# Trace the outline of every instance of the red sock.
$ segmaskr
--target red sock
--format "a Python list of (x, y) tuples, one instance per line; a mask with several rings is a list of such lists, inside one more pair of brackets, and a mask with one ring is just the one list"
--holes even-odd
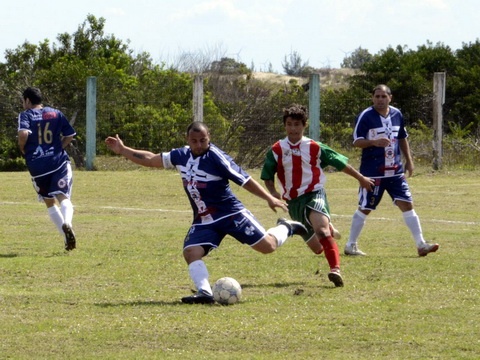
[(324, 249), (324, 253), (327, 260), (331, 269), (338, 268), (339, 270), (340, 266), (340, 259), (338, 247), (335, 241), (332, 236), (328, 236), (321, 239), (320, 238), (320, 242)]

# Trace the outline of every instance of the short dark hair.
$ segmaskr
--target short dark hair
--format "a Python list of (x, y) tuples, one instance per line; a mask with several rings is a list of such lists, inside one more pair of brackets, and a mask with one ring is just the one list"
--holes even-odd
[(37, 105), (42, 103), (43, 99), (41, 91), (38, 88), (34, 87), (29, 87), (24, 90), (23, 95), (24, 100), (29, 99), (32, 104), (33, 105)]
[(380, 85), (375, 86), (373, 90), (372, 91), (372, 95), (374, 95), (377, 90), (385, 91), (388, 95), (392, 95), (391, 90), (387, 85), (383, 84), (378, 84)]
[(209, 130), (206, 124), (200, 121), (195, 121), (191, 123), (190, 124), (187, 128), (186, 135), (187, 133), (187, 137), (191, 131), (196, 132), (201, 132), (202, 130), (206, 130), (207, 133), (209, 133)]
[(283, 109), (283, 121), (284, 125), (285, 125), (287, 118), (291, 118), (295, 120), (301, 120), (303, 125), (305, 125), (308, 119), (308, 111), (306, 107), (302, 105), (297, 104), (293, 104), (288, 107)]

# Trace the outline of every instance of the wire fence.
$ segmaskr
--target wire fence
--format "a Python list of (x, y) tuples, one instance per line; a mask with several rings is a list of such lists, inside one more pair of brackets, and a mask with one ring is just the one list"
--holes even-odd
[[(95, 143), (97, 156), (109, 155), (104, 143), (106, 136), (119, 134), (128, 145), (157, 152), (166, 151), (185, 144), (185, 129), (193, 118), (193, 89), (183, 91), (190, 91), (188, 99), (182, 101), (159, 97), (133, 99), (118, 96), (118, 85), (109, 83), (107, 79), (99, 78), (99, 88), (101, 92), (98, 97), (96, 113), (97, 127)], [(240, 165), (249, 168), (261, 166), (267, 149), (277, 140), (285, 136), (282, 121), (282, 108), (293, 100), (308, 105), (308, 93), (299, 93), (294, 96), (285, 96), (285, 103), (280, 101), (273, 106), (268, 101), (269, 96), (258, 96), (258, 98), (246, 98), (252, 94), (243, 94), (229, 103), (222, 103), (217, 113), (205, 108), (205, 121), (212, 133), (212, 141), (231, 154)], [(371, 105), (371, 100), (368, 94), (362, 97), (343, 97), (321, 86), (320, 91), (320, 140), (337, 150), (353, 157), (358, 157), (359, 152), (352, 147), (352, 133), (356, 115), (363, 109)], [(422, 164), (431, 164), (433, 159), (433, 131), (431, 127), (432, 107), (432, 94), (425, 94), (421, 98), (408, 100), (410, 107), (406, 108), (397, 104), (408, 103), (403, 99), (395, 96), (392, 105), (400, 107), (405, 117), (410, 137), (409, 138), (414, 159)], [(443, 166), (458, 166), (469, 169), (480, 167), (480, 148), (477, 137), (458, 132), (454, 134), (445, 135), (443, 141)], [(86, 99), (80, 95), (75, 105), (57, 106), (72, 121), (77, 132), (75, 147), (69, 150), (74, 152), (77, 167), (84, 166), (84, 156), (86, 152)], [(6, 151), (9, 141), (16, 142), (17, 120), (18, 112), (22, 111), (20, 101), (17, 107), (6, 106), (4, 102), (0, 102), (0, 139), (1, 155), (3, 159), (17, 156), (12, 150)], [(160, 95), (173, 84), (163, 83), (157, 90)], [(78, 89), (77, 94), (85, 94), (86, 89)]]

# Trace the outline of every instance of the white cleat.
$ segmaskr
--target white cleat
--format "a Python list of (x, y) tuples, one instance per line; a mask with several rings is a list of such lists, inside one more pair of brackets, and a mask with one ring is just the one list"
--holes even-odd
[(366, 256), (367, 254), (359, 249), (356, 244), (346, 244), (344, 250), (345, 255), (356, 256)]

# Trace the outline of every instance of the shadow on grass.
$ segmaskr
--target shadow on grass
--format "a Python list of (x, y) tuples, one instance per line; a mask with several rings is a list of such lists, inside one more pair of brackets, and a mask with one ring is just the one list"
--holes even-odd
[(118, 307), (129, 306), (133, 307), (138, 306), (155, 306), (176, 305), (186, 305), (180, 302), (180, 300), (172, 301), (156, 301), (152, 300), (148, 301), (128, 301), (124, 302), (108, 303), (96, 303), (93, 305), (104, 308)]
[[(113, 302), (99, 303), (95, 303), (94, 305), (99, 307), (106, 308), (128, 306), (132, 307), (139, 306), (164, 306), (168, 305), (173, 306), (184, 305), (192, 305), (190, 304), (183, 304), (180, 300), (170, 301), (160, 301), (150, 300), (140, 301), (123, 301), (112, 303)], [(241, 284), (242, 288), (264, 288), (268, 287), (279, 288), (284, 288), (292, 286), (298, 287), (299, 286), (304, 286), (306, 282), (293, 282), (289, 283), (278, 283), (256, 284)], [(299, 295), (303, 293), (303, 289), (294, 289), (294, 295)], [(196, 292), (195, 290), (191, 289), (192, 294)], [(213, 305), (211, 304), (205, 304), (208, 305)]]
[(0, 258), (14, 258), (18, 257), (18, 254), (10, 253), (12, 254), (0, 254)]
[(272, 283), (252, 284), (240, 284), (242, 288), (264, 288), (269, 287), (280, 288), (284, 288), (292, 286), (305, 286), (305, 282), (292, 282), (288, 283)]

